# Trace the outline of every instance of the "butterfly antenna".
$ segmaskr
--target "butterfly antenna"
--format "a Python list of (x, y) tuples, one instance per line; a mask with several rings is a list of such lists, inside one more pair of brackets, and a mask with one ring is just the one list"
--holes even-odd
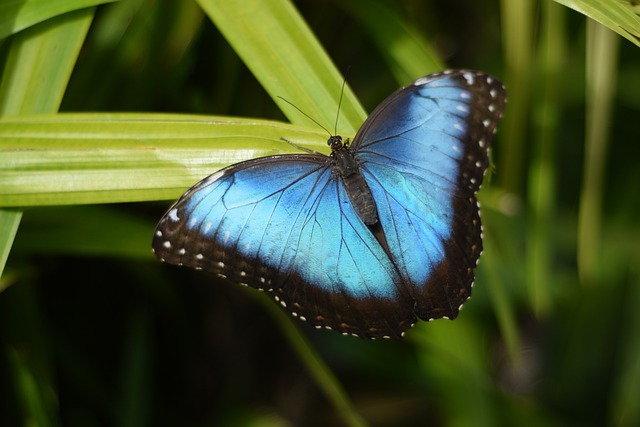
[(346, 76), (343, 82), (339, 99), (339, 101), (334, 128), (334, 135), (337, 135), (337, 128), (339, 117), (341, 106), (341, 105), (343, 98), (344, 90), (346, 83)]
[(333, 136), (329, 130), (317, 121), (303, 111), (294, 104), (284, 98), (280, 96), (276, 96), (280, 99), (290, 105), (306, 117), (324, 130), (328, 133), (330, 137)]

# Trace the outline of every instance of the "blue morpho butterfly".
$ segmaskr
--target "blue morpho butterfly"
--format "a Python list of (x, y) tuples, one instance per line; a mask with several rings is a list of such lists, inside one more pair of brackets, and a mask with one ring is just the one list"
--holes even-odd
[(482, 250), (482, 230), (476, 196), (489, 162), (487, 152), (505, 105), (505, 89), (497, 79), (480, 71), (450, 70), (422, 77), (391, 95), (378, 106), (360, 128), (351, 144), (337, 135), (329, 138), (332, 155), (312, 154), (278, 155), (245, 161), (220, 170), (192, 187), (162, 217), (153, 236), (153, 248), (157, 257), (166, 262), (206, 270), (224, 278), (271, 293), (291, 314), (316, 326), (367, 338), (398, 338), (419, 319), (455, 318), (464, 302), (469, 298), (474, 278), (474, 269)]

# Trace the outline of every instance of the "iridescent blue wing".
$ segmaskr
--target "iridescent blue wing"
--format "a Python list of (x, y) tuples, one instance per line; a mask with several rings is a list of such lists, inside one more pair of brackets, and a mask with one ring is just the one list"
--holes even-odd
[(286, 155), (250, 160), (219, 171), (194, 186), (173, 205), (159, 222), (153, 241), (155, 255), (169, 263), (203, 269), (234, 281), (270, 292), (294, 315), (316, 326), (368, 337), (397, 337), (416, 321), (411, 301), (393, 264), (370, 230), (360, 219), (350, 203), (344, 187), (339, 179), (332, 171), (329, 157), (318, 155)]
[(501, 83), (489, 75), (476, 71), (456, 70), (426, 76), (395, 92), (374, 110), (356, 136), (351, 147), (374, 197), (380, 222), (389, 248), (389, 255), (402, 278), (404, 289), (415, 303), (414, 311), (417, 316), (426, 320), (442, 317), (453, 318), (470, 295), (474, 277), (473, 271), (482, 250), (482, 231), (475, 192), (479, 189), (488, 163), (487, 150), (504, 109), (505, 93)]

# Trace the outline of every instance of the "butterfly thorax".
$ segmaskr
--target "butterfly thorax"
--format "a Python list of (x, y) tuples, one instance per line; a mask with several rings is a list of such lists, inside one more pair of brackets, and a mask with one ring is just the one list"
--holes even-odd
[(375, 225), (378, 221), (378, 217), (375, 202), (372, 193), (360, 171), (357, 159), (351, 150), (348, 145), (348, 140), (343, 143), (341, 135), (334, 135), (327, 141), (332, 150), (331, 157), (332, 167), (334, 174), (338, 176), (345, 188), (351, 204), (365, 224), (370, 225)]

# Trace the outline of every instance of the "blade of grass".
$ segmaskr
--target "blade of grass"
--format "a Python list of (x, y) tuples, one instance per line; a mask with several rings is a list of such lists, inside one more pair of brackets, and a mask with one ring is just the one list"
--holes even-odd
[(553, 284), (552, 263), (555, 247), (552, 243), (552, 234), (557, 181), (554, 163), (554, 148), (557, 142), (555, 137), (558, 127), (562, 92), (561, 87), (564, 68), (563, 60), (567, 54), (563, 42), (567, 40), (564, 28), (564, 8), (552, 2), (544, 2), (542, 6), (542, 38), (540, 46), (538, 80), (540, 87), (536, 91), (539, 97), (535, 100), (536, 110), (541, 113), (533, 115), (534, 121), (533, 125), (537, 142), (532, 143), (534, 147), (528, 182), (529, 227), (527, 227), (527, 239), (526, 274), (530, 303), (536, 316), (543, 317), (549, 313), (551, 301), (550, 288)]
[(635, 44), (640, 47), (640, 18), (633, 9), (634, 2), (625, 2), (617, 0), (554, 0), (589, 17)]
[(577, 250), (578, 272), (582, 284), (587, 284), (593, 280), (598, 269), (601, 245), (601, 207), (604, 184), (604, 174), (608, 141), (607, 133), (611, 122), (616, 76), (619, 39), (611, 30), (589, 19), (587, 27), (587, 45), (586, 132), (584, 169), (578, 220), (578, 246)]
[(501, 4), (502, 28), (507, 76), (508, 104), (500, 132), (503, 140), (509, 143), (502, 146), (498, 163), (500, 170), (497, 177), (502, 187), (508, 191), (520, 194), (524, 180), (524, 161), (527, 124), (530, 106), (530, 98), (532, 81), (533, 47), (536, 14), (534, 2), (530, 0), (502, 0)]
[(506, 258), (501, 255), (501, 251), (496, 242), (499, 238), (493, 232), (495, 226), (485, 227), (483, 242), (483, 255), (481, 259), (483, 269), (486, 273), (486, 279), (481, 284), (485, 286), (491, 302), (505, 347), (510, 364), (515, 367), (521, 366), (522, 360), (521, 353), (521, 343), (516, 318), (515, 309), (508, 293), (505, 288), (505, 283), (503, 271), (504, 265), (500, 262)]
[(117, 0), (68, 0), (64, 1), (56, 0), (24, 0), (22, 1), (5, 1), (0, 3), (0, 39), (2, 39), (51, 18), (59, 16), (69, 12), (116, 1)]
[(85, 9), (80, 11), (66, 14), (38, 25), (16, 35), (11, 41), (11, 47), (0, 84), (0, 116), (23, 114), (50, 113), (58, 110), (65, 89), (93, 16), (93, 9)]
[[(14, 241), (22, 216), (22, 212), (17, 210), (0, 209), (0, 277), (1, 277)], [(4, 290), (6, 286), (12, 282), (5, 282), (6, 285), (0, 284), (0, 292)]]

